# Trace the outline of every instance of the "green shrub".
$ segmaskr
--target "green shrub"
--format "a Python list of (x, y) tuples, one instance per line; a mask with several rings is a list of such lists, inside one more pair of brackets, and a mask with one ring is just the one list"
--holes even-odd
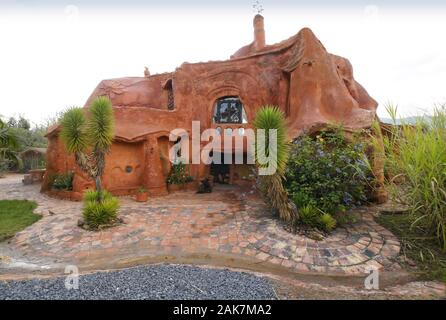
[(330, 232), (335, 229), (337, 223), (336, 221), (330, 214), (326, 213), (319, 217), (319, 224), (320, 228), (327, 232)]
[(52, 188), (58, 190), (72, 190), (73, 177), (73, 173), (69, 173), (65, 174), (57, 174), (53, 175), (51, 179), (52, 181)]
[(14, 164), (17, 165), (19, 164), (18, 150), (19, 146), (19, 141), (18, 137), (12, 128), (10, 127), (0, 119), (0, 174), (10, 169)]
[(169, 173), (168, 177), (166, 179), (166, 183), (169, 184), (174, 184), (178, 185), (187, 183), (193, 181), (193, 179), (189, 174), (187, 171), (187, 168), (185, 164), (181, 162), (172, 165), (171, 170)]
[[(100, 197), (99, 199), (100, 194), (99, 193), (97, 190), (88, 190), (84, 192), (83, 197), (84, 202), (99, 201)], [(111, 193), (106, 190), (103, 190), (103, 199), (108, 199), (113, 197)]]
[(310, 194), (302, 191), (298, 191), (290, 196), (292, 200), (295, 204), (297, 208), (303, 208), (308, 206), (315, 207), (317, 204), (317, 202), (312, 198)]
[(314, 206), (325, 213), (332, 214), (345, 211), (357, 205), (361, 205), (367, 201), (367, 192), (372, 181), (369, 164), (364, 151), (365, 145), (357, 141), (348, 141), (345, 137), (342, 129), (334, 128), (315, 137), (305, 135), (295, 140), (291, 148), (290, 156), (285, 174), (286, 178), (285, 186), (291, 198), (298, 208), (308, 205)]
[(94, 190), (90, 190), (84, 193), (84, 198), (83, 217), (86, 224), (91, 228), (96, 229), (101, 226), (106, 225), (111, 223), (117, 219), (117, 214), (119, 207), (119, 200), (111, 195), (108, 191), (103, 191), (102, 195), (103, 197), (102, 201), (99, 201), (100, 192)]
[[(402, 191), (402, 195), (399, 199), (409, 205), (412, 209), (412, 224), (423, 230), (428, 235), (435, 237), (446, 252), (446, 106), (436, 107), (432, 116), (418, 119), (417, 123), (413, 125), (407, 124), (403, 120), (399, 121), (400, 125), (391, 127), (391, 132), (384, 137), (387, 171), (403, 179), (390, 179), (389, 183), (391, 194), (396, 195)], [(396, 125), (396, 107), (389, 106), (388, 111)], [(394, 184), (399, 180), (402, 185)]]
[(296, 222), (306, 226), (323, 230), (327, 232), (330, 232), (336, 228), (337, 222), (330, 214), (322, 212), (322, 211), (312, 205), (305, 205), (299, 208), (299, 220)]
[(305, 205), (299, 208), (299, 216), (300, 222), (304, 224), (305, 225), (312, 227), (318, 227), (319, 223), (319, 220), (321, 213), (317, 208), (311, 205)]

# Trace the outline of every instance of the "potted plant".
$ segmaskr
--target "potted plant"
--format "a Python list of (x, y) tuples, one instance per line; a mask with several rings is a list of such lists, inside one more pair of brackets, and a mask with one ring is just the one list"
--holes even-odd
[(147, 202), (148, 198), (148, 191), (144, 187), (140, 187), (137, 191), (136, 196), (136, 201), (139, 202)]

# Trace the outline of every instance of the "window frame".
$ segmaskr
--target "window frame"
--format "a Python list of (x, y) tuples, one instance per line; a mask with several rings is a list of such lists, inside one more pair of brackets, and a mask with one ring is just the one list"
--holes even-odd
[[(214, 102), (212, 120), (214, 124), (225, 125), (237, 124), (242, 125), (248, 123), (247, 115), (243, 104), (239, 96), (225, 96), (219, 98)], [(235, 101), (235, 106), (238, 111), (240, 115), (238, 123), (230, 120), (226, 122), (222, 122), (221, 109), (223, 104), (228, 103), (234, 103)]]

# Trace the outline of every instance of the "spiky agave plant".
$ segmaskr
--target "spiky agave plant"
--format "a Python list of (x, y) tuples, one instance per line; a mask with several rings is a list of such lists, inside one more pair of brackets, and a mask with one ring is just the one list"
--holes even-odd
[(114, 121), (112, 105), (108, 97), (98, 97), (94, 99), (87, 112), (80, 108), (75, 107), (66, 111), (61, 121), (61, 138), (69, 152), (75, 154), (75, 160), (79, 167), (95, 181), (96, 189), (98, 192), (98, 200), (101, 202), (103, 198), (103, 191), (101, 179), (105, 166), (105, 155), (109, 152), (114, 133)]
[[(265, 130), (265, 140), (259, 139), (257, 134), (256, 145), (256, 151), (260, 150), (264, 150), (264, 154), (272, 161), (276, 161), (276, 170), (274, 174), (259, 176), (260, 184), (262, 191), (272, 206), (278, 213), (280, 218), (287, 222), (291, 222), (295, 219), (297, 214), (290, 202), (286, 191), (283, 185), (284, 174), (288, 158), (289, 150), (285, 121), (285, 117), (282, 111), (277, 106), (263, 106), (256, 114), (253, 124), (257, 131), (261, 129)], [(275, 154), (270, 154), (269, 138), (273, 130), (275, 130), (277, 139)], [(259, 154), (256, 152), (256, 164), (259, 169), (268, 165), (259, 161)]]

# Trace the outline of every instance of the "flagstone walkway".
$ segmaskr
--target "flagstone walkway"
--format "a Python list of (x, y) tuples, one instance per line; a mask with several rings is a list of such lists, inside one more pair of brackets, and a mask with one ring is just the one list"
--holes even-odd
[[(102, 268), (110, 268), (118, 261), (125, 259), (129, 263), (138, 261), (141, 257), (162, 258), (205, 256), (216, 258), (220, 256), (243, 260), (270, 266), (278, 266), (294, 272), (303, 272), (358, 275), (368, 273), (370, 269), (399, 270), (399, 266), (393, 259), (399, 254), (400, 244), (392, 234), (372, 220), (377, 208), (367, 207), (356, 210), (362, 218), (348, 229), (339, 228), (324, 240), (318, 242), (303, 236), (287, 233), (280, 222), (276, 220), (258, 198), (248, 190), (240, 190), (230, 186), (222, 187), (210, 194), (196, 194), (192, 192), (181, 192), (164, 197), (151, 199), (146, 203), (138, 203), (130, 198), (121, 198), (120, 216), (124, 219), (125, 224), (97, 232), (87, 231), (76, 226), (81, 214), (81, 203), (49, 198), (39, 192), (39, 186), (22, 186), (18, 175), (0, 179), (0, 199), (26, 199), (36, 201), (39, 205), (36, 211), (44, 216), (41, 220), (19, 233), (0, 249), (0, 256), (11, 255), (11, 260), (38, 266), (72, 264), (84, 266), (94, 263), (102, 264)], [(0, 260), (0, 271), (8, 267), (7, 257)]]

